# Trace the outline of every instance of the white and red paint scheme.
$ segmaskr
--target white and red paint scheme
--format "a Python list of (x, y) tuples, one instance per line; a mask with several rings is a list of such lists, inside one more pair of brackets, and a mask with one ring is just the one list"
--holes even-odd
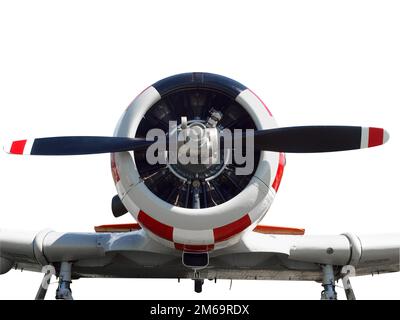
[[(249, 184), (238, 195), (226, 202), (213, 207), (200, 209), (184, 208), (172, 205), (161, 199), (147, 188), (140, 176), (132, 152), (114, 153), (111, 156), (112, 171), (118, 194), (124, 205), (144, 230), (148, 231), (150, 236), (167, 246), (181, 250), (200, 251), (206, 251), (220, 249), (237, 243), (244, 232), (254, 229), (267, 212), (271, 205), (281, 181), (285, 165), (285, 154), (281, 152), (262, 151), (260, 157), (257, 168)], [(225, 77), (213, 75), (213, 81), (218, 82), (218, 89), (235, 87), (234, 94), (234, 99), (248, 113), (255, 124), (257, 130), (272, 129), (277, 127), (277, 123), (266, 105), (253, 91)], [(140, 122), (150, 108), (161, 99), (164, 93), (157, 90), (160, 85), (156, 84), (146, 89), (135, 98), (122, 115), (115, 130), (114, 136), (134, 138)], [(385, 130), (377, 128), (363, 128), (360, 148), (370, 147), (382, 144), (389, 138)], [(179, 75), (162, 80), (161, 91), (166, 87), (171, 91), (182, 85), (187, 85), (187, 78), (194, 82), (197, 77), (204, 81), (202, 74), (192, 75)], [(184, 78), (186, 82), (180, 82), (179, 77)]]
[[(141, 226), (152, 238), (165, 245), (179, 250), (200, 251), (208, 251), (220, 249), (236, 244), (240, 239), (244, 232), (254, 229), (270, 208), (281, 181), (285, 165), (285, 153), (261, 150), (257, 165), (248, 184), (236, 195), (229, 200), (211, 207), (191, 208), (174, 205), (165, 201), (147, 187), (139, 172), (134, 155), (135, 151), (111, 152), (111, 162), (112, 174), (119, 197), (125, 207)], [(137, 96), (124, 112), (115, 128), (114, 137), (136, 138), (140, 123), (150, 109), (169, 93), (190, 88), (217, 91), (229, 97), (238, 104), (251, 119), (257, 131), (277, 128), (277, 124), (271, 112), (261, 99), (252, 91), (236, 81), (219, 75), (204, 73), (188, 73), (173, 76), (159, 81), (153, 85), (148, 87)], [(362, 127), (361, 132), (356, 148), (367, 148), (383, 144), (388, 140), (389, 136), (385, 129)], [(53, 152), (53, 143), (39, 150), (35, 146), (36, 139), (26, 139), (12, 142), (4, 149), (11, 154), (48, 154)]]
[[(400, 234), (358, 235), (347, 233), (336, 235), (305, 235), (303, 229), (257, 225), (268, 211), (279, 187), (285, 167), (285, 152), (304, 153), (342, 151), (373, 147), (384, 144), (390, 137), (384, 129), (371, 127), (327, 126), (310, 126), (278, 128), (271, 112), (256, 94), (238, 82), (222, 76), (206, 73), (186, 73), (160, 80), (140, 93), (123, 113), (116, 127), (113, 137), (73, 136), (16, 140), (3, 147), (7, 153), (23, 155), (69, 155), (110, 153), (112, 174), (118, 194), (112, 201), (112, 210), (115, 218), (129, 212), (138, 223), (97, 226), (94, 233), (58, 232), (47, 230), (29, 232), (0, 229), (0, 274), (8, 273), (12, 268), (42, 272), (42, 267), (51, 265), (59, 279), (56, 299), (72, 299), (71, 280), (84, 277), (153, 278), (187, 278), (195, 280), (195, 292), (200, 292), (205, 279), (262, 279), (319, 281), (324, 286), (321, 299), (336, 299), (335, 280), (341, 277), (345, 282), (347, 299), (355, 299), (346, 271), (350, 267), (359, 275), (399, 271)], [(150, 168), (144, 153), (156, 140), (143, 138), (150, 129), (168, 127), (167, 121), (178, 121), (181, 116), (181, 129), (192, 125), (203, 126), (211, 142), (215, 142), (218, 136), (215, 132), (224, 128), (237, 129), (253, 129), (255, 165), (251, 174), (239, 177), (232, 168), (237, 163), (221, 163), (195, 167), (181, 163), (168, 163), (163, 167), (154, 166)], [(36, 299), (43, 299), (47, 290), (40, 286)], [(244, 136), (239, 136), (239, 142), (244, 142)]]
[[(166, 245), (180, 250), (203, 251), (220, 249), (237, 243), (245, 231), (254, 229), (258, 222), (264, 217), (270, 206), (278, 189), (283, 174), (285, 163), (285, 154), (281, 153), (262, 151), (257, 168), (249, 184), (237, 196), (222, 204), (208, 208), (196, 209), (174, 206), (162, 200), (150, 191), (140, 177), (133, 154), (129, 152), (111, 154), (111, 162), (113, 177), (119, 195), (124, 205), (143, 228), (156, 240)], [(161, 97), (155, 86), (150, 86), (137, 96), (125, 111), (118, 123), (114, 135), (120, 137), (135, 137), (138, 125), (147, 112)], [(237, 95), (235, 100), (249, 113), (258, 130), (276, 128), (277, 124), (271, 113), (263, 102), (250, 89), (243, 89)], [(221, 76), (221, 86), (225, 78)]]

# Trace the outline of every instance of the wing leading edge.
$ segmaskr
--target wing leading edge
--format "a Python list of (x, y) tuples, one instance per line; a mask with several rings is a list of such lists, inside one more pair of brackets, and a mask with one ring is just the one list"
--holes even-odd
[[(200, 275), (205, 278), (248, 279), (311, 280), (320, 281), (322, 276), (320, 265), (328, 264), (339, 268), (346, 265), (353, 265), (357, 275), (399, 271), (400, 234), (358, 236), (351, 234), (319, 236), (303, 235), (272, 235), (252, 232), (245, 235), (237, 245), (210, 253), (210, 268), (200, 269)], [(142, 230), (118, 233), (60, 233), (47, 230), (39, 232), (21, 232), (0, 230), (0, 273), (5, 273), (14, 267), (18, 269), (26, 269), (40, 272), (43, 266), (50, 264), (56, 265), (64, 261), (73, 261), (73, 272), (75, 277), (113, 277), (146, 278), (192, 278), (194, 272), (181, 264), (181, 252), (160, 245), (149, 238)]]

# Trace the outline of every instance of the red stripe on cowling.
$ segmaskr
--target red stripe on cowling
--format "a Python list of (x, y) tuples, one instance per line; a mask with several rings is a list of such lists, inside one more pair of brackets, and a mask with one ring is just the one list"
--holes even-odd
[(144, 212), (140, 211), (138, 215), (138, 221), (141, 225), (149, 230), (156, 235), (164, 239), (171, 241), (173, 240), (173, 227), (162, 223), (156, 220), (148, 215)]
[(257, 98), (263, 105), (271, 117), (273, 116), (271, 112), (267, 106), (266, 105), (256, 93), (249, 89), (248, 89), (250, 92), (254, 94)]
[(111, 164), (112, 176), (115, 184), (117, 184), (118, 181), (120, 181), (120, 177), (118, 171), (115, 160), (115, 155), (113, 152), (111, 155)]
[(371, 127), (372, 128), (369, 128), (368, 147), (372, 147), (376, 146), (381, 145), (383, 144), (384, 134), (384, 129)]
[(214, 249), (214, 244), (202, 245), (190, 245), (186, 244), (174, 243), (175, 248), (178, 250), (190, 252), (203, 252), (210, 251)]
[(214, 239), (215, 242), (220, 242), (225, 240), (239, 233), (251, 225), (251, 220), (248, 214), (246, 214), (246, 215), (239, 219), (229, 224), (216, 228), (213, 229)]
[(10, 153), (15, 154), (23, 154), (24, 150), (27, 140), (18, 140), (20, 141), (15, 141), (12, 143)]
[(279, 155), (279, 162), (277, 172), (275, 178), (273, 182), (272, 187), (275, 191), (278, 191), (283, 174), (285, 163), (286, 163), (285, 154), (281, 152)]

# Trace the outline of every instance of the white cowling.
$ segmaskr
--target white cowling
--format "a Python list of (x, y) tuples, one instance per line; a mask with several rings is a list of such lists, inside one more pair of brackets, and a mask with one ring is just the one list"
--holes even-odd
[[(254, 175), (249, 184), (237, 195), (228, 201), (213, 207), (197, 209), (185, 208), (173, 205), (157, 197), (145, 184), (140, 177), (133, 153), (129, 152), (116, 153), (111, 155), (111, 161), (114, 179), (119, 196), (127, 209), (141, 225), (153, 238), (170, 247), (179, 245), (196, 246), (203, 246), (207, 249), (213, 249), (222, 248), (236, 243), (240, 238), (243, 232), (258, 223), (268, 210), (273, 200), (275, 192), (272, 187), (279, 166), (279, 153), (262, 151), (259, 163)], [(162, 97), (154, 86), (150, 86), (134, 99), (121, 117), (114, 132), (114, 136), (134, 138), (140, 122), (150, 108)], [(236, 98), (236, 102), (240, 104), (249, 115), (255, 124), (257, 129), (268, 129), (277, 127), (275, 120), (258, 97), (248, 89), (244, 89)], [(239, 227), (245, 228), (239, 228), (240, 232), (230, 235), (229, 230)], [(219, 232), (223, 233), (226, 228), (228, 232), (227, 236), (218, 236)]]

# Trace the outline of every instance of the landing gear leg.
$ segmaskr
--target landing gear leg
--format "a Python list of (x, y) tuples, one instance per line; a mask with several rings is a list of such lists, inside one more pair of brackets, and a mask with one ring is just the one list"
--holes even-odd
[(70, 290), (71, 278), (71, 273), (72, 263), (68, 262), (62, 262), (61, 264), (59, 278), (59, 282), (58, 287), (56, 293), (56, 299), (63, 300), (73, 300), (72, 293), (71, 288)]
[(333, 269), (332, 265), (322, 265), (323, 278), (322, 285), (324, 289), (321, 293), (321, 300), (337, 300), (337, 294), (335, 290), (335, 282)]

